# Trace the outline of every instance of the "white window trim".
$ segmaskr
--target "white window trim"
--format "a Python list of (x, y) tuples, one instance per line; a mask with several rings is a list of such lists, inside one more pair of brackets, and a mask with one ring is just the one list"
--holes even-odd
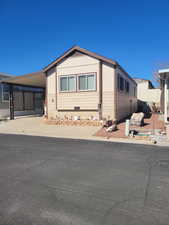
[[(77, 82), (76, 75), (63, 75), (59, 76), (59, 92), (63, 92), (64, 93), (65, 92), (76, 92), (77, 90)], [(63, 90), (63, 91), (61, 89), (61, 78), (67, 78), (67, 82), (69, 77), (70, 79), (70, 77), (74, 77), (75, 79), (75, 90), (68, 90), (69, 86), (68, 88), (68, 81), (67, 84), (67, 90)]]
[(1, 86), (2, 84), (2, 93), (1, 91), (2, 95), (2, 102), (7, 102), (7, 103), (11, 100), (5, 100), (4, 97), (4, 93), (8, 93), (9, 99), (10, 97), (9, 92), (4, 91), (4, 84), (2, 82)]
[[(78, 78), (77, 81), (78, 85), (77, 85), (79, 93), (80, 92), (82, 92), (87, 91), (85, 92), (92, 91), (96, 91), (96, 74), (94, 73), (91, 73), (87, 74), (80, 74), (76, 77)], [(79, 77), (85, 76), (86, 77), (90, 76), (93, 75), (95, 79), (95, 81), (94, 86), (95, 84), (94, 89), (79, 89)]]

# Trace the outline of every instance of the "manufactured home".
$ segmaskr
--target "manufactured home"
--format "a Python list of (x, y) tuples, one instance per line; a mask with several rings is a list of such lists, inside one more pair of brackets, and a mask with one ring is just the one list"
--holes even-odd
[(47, 114), (49, 119), (79, 118), (82, 119), (98, 119), (96, 120), (109, 119), (119, 121), (130, 115), (137, 110), (137, 84), (123, 68), (115, 61), (82, 48), (78, 46), (74, 46), (46, 67), (43, 69), (46, 76), (46, 92)]

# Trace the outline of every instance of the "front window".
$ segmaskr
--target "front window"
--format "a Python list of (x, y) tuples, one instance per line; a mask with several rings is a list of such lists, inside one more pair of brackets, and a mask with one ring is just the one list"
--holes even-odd
[(125, 81), (125, 89), (128, 94), (129, 92), (129, 82), (127, 81)]
[(5, 84), (2, 84), (2, 99), (5, 103), (5, 101), (9, 101), (9, 85)]
[(134, 97), (136, 97), (136, 88), (134, 86)]
[(96, 79), (95, 74), (88, 74), (86, 75), (79, 75), (78, 78), (78, 90), (82, 91), (95, 90), (96, 88)]
[(60, 79), (60, 91), (76, 91), (76, 77), (74, 76), (61, 76)]
[(93, 74), (88, 74), (78, 75), (80, 74), (74, 75), (68, 75), (60, 76), (60, 85), (59, 90), (62, 92), (86, 91), (92, 91), (96, 90), (96, 74), (92, 73)]
[(120, 90), (123, 91), (124, 89), (124, 80), (121, 76), (120, 78)]

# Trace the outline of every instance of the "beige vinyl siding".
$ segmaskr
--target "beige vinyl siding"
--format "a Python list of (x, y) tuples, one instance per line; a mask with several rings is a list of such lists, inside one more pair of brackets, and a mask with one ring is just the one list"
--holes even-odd
[[(81, 54), (77, 53), (67, 59), (57, 67), (57, 93), (58, 105), (57, 103), (58, 109), (64, 110), (63, 109), (75, 110), (74, 109), (74, 107), (78, 106), (79, 108), (83, 110), (88, 109), (86, 110), (92, 109), (96, 110), (98, 109), (99, 97), (98, 90), (99, 86), (98, 85), (99, 77), (99, 73), (98, 69), (99, 69), (99, 61), (88, 56)], [(66, 92), (64, 93), (59, 91), (59, 86), (60, 76), (67, 75), (74, 75), (78, 78), (78, 75), (89, 74), (91, 73), (95, 73), (96, 75), (96, 91), (84, 91), (70, 92)]]
[(103, 81), (103, 99), (102, 110), (102, 114), (103, 118), (115, 120), (115, 98), (114, 94), (115, 70), (113, 67), (105, 64), (102, 65)]
[(123, 93), (119, 92), (117, 96), (117, 100), (118, 104), (117, 105), (117, 119), (120, 120), (126, 117), (131, 114), (137, 110), (137, 103), (134, 97), (130, 97), (126, 95)]
[(59, 69), (68, 68), (70, 69), (71, 67), (72, 69), (75, 68), (77, 69), (75, 70), (80, 72), (80, 67), (87, 67), (93, 64), (93, 65), (98, 63), (98, 60), (96, 59), (81, 53), (75, 52), (77, 53), (75, 53), (71, 56), (70, 56), (59, 64), (57, 67)]
[(61, 110), (65, 109), (66, 110), (74, 110), (74, 107), (80, 107), (81, 110), (86, 110), (84, 109), (90, 110), (92, 109), (97, 110), (98, 108), (98, 93), (96, 92), (81, 92), (75, 93), (71, 92), (73, 93), (60, 93), (58, 96), (58, 109)]
[(53, 68), (47, 72), (46, 88), (47, 94), (47, 108), (48, 116), (51, 117), (56, 118), (56, 99), (57, 101), (56, 96), (56, 77), (55, 68)]
[[(47, 84), (48, 116), (51, 117), (57, 117), (55, 116), (63, 117), (69, 114), (70, 116), (77, 115), (87, 118), (90, 116), (98, 117), (98, 112), (95, 112), (98, 110), (99, 96), (99, 61), (93, 58), (83, 54), (79, 53), (75, 53), (75, 54), (71, 56), (59, 64), (56, 68), (56, 75), (54, 68), (47, 76)], [(66, 92), (60, 92), (60, 76), (67, 75), (73, 75), (77, 76), (81, 74), (89, 74), (94, 72), (96, 75), (96, 91), (88, 91)], [(87, 110), (86, 112), (82, 112), (74, 111), (74, 107), (80, 107), (81, 110)], [(72, 112), (64, 112), (64, 110), (72, 110)], [(62, 110), (62, 112), (59, 111)]]
[[(118, 86), (116, 85), (117, 94), (116, 98), (117, 104), (116, 114), (117, 120), (120, 120), (132, 114), (132, 113), (137, 111), (137, 98), (138, 97), (134, 96), (134, 88), (136, 89), (136, 93), (137, 91), (137, 85), (130, 79), (127, 76), (122, 70), (118, 69), (116, 69), (116, 75), (117, 73), (116, 82), (118, 78), (118, 74), (125, 80), (129, 82), (129, 92), (128, 94), (125, 90), (123, 91), (118, 90)], [(137, 96), (137, 92), (136, 94)], [(118, 82), (117, 83), (118, 85)]]
[[(65, 59), (54, 68), (49, 70), (47, 74), (47, 104), (48, 118), (58, 118), (66, 118), (64, 117), (70, 118), (73, 116), (80, 116), (81, 119), (86, 119), (92, 116), (99, 119), (99, 110), (98, 112), (99, 96), (99, 60), (88, 56), (81, 53), (76, 53), (72, 55)], [(102, 68), (102, 117), (108, 119), (116, 120), (120, 120), (133, 112), (137, 110), (137, 98), (133, 96), (134, 92), (134, 86), (136, 89), (136, 84), (131, 80), (127, 76), (124, 72), (119, 69), (114, 69), (113, 65), (103, 63)], [(78, 90), (71, 92), (60, 92), (60, 77), (62, 76), (73, 75), (77, 76), (81, 74), (91, 74), (96, 73), (96, 91), (78, 91)], [(128, 81), (130, 85), (130, 93), (122, 92), (118, 91), (117, 82), (117, 74), (119, 73), (122, 75), (124, 79)], [(74, 107), (80, 107), (80, 111), (76, 111)]]

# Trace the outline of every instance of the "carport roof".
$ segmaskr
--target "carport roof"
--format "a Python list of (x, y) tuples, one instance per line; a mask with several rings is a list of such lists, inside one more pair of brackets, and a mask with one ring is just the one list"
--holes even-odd
[(19, 76), (11, 77), (8, 79), (7, 79), (0, 81), (6, 83), (11, 84), (22, 85), (29, 86), (40, 87), (44, 88), (46, 85), (45, 76), (43, 72), (44, 71), (38, 71), (40, 72), (36, 72), (23, 75)]

